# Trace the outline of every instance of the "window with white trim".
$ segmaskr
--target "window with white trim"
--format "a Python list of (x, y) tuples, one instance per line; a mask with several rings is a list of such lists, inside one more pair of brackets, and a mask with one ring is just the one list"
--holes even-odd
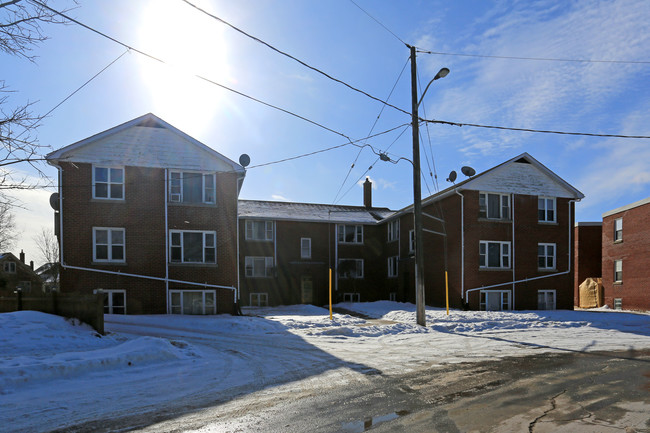
[(623, 270), (622, 265), (622, 260), (615, 260), (614, 263), (614, 282), (621, 283), (622, 281)]
[(363, 259), (339, 259), (338, 264), (338, 270), (339, 278), (364, 278), (364, 263)]
[(126, 314), (126, 294), (125, 290), (116, 290), (112, 289), (108, 290), (102, 289), (98, 289), (93, 292), (98, 294), (100, 291), (106, 294), (104, 301), (104, 314)]
[(201, 315), (216, 314), (216, 290), (170, 290), (169, 294), (170, 298), (170, 310), (171, 314)]
[(394, 241), (399, 240), (400, 219), (395, 219), (397, 220), (390, 221), (387, 226), (388, 233), (387, 236), (387, 241), (390, 242)]
[(510, 291), (500, 290), (480, 290), (480, 310), (485, 311), (506, 311), (511, 309), (510, 299), (511, 295)]
[(185, 171), (171, 171), (169, 181), (169, 198), (170, 202), (179, 203), (195, 203), (214, 204), (216, 201), (216, 175), (213, 173), (189, 172)]
[(268, 306), (268, 293), (264, 292), (258, 292), (254, 293), (250, 293), (250, 306), (255, 307), (264, 307)]
[(93, 166), (93, 198), (98, 199), (105, 199), (124, 200), (124, 167), (111, 167)]
[(479, 252), (479, 268), (492, 268), (503, 269), (510, 268), (510, 242), (488, 241), (480, 241)]
[(415, 253), (415, 248), (416, 250), (415, 243), (415, 230), (410, 230), (409, 233), (409, 253)]
[(273, 241), (274, 237), (274, 221), (254, 220), (246, 220), (245, 238), (246, 240), (267, 241)]
[(398, 256), (391, 256), (393, 257), (388, 257), (388, 277), (397, 277), (398, 275)]
[(623, 218), (619, 218), (614, 220), (614, 242), (622, 241), (623, 239)]
[(556, 310), (556, 290), (538, 290), (538, 310)]
[(360, 302), (360, 293), (344, 293), (344, 295), (343, 302), (347, 302), (351, 303), (354, 302)]
[(479, 218), (496, 219), (510, 219), (510, 196), (507, 194), (503, 194), (480, 192), (479, 195)]
[(615, 310), (622, 310), (622, 298), (614, 298), (613, 304)]
[(16, 263), (12, 261), (8, 261), (4, 263), (4, 272), (9, 273), (16, 273)]
[(121, 228), (115, 228), (95, 227), (93, 230), (93, 261), (98, 262), (125, 262), (125, 229)]
[(253, 278), (267, 278), (273, 276), (273, 271), (274, 261), (273, 257), (265, 257), (245, 256), (245, 276)]
[(348, 225), (340, 224), (338, 227), (338, 243), (363, 243), (363, 225)]
[(304, 259), (310, 259), (311, 257), (311, 238), (301, 238), (301, 258)]
[(188, 231), (170, 230), (170, 262), (175, 263), (195, 263), (216, 264), (216, 231)]
[(556, 222), (556, 199), (548, 197), (538, 197), (538, 222)]
[(552, 243), (538, 243), (538, 269), (556, 269), (556, 244)]

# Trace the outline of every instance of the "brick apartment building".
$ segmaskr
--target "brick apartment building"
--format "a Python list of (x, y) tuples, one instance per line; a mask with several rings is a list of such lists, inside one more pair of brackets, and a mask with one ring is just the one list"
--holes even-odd
[[(49, 154), (46, 160), (59, 169), (59, 196), (54, 200), (61, 251), (61, 291), (87, 293), (101, 290), (107, 294), (106, 313), (163, 313), (208, 314), (236, 311), (236, 301), (244, 305), (269, 305), (303, 303), (325, 304), (328, 300), (331, 270), (333, 301), (414, 300), (414, 245), (412, 205), (398, 211), (372, 206), (370, 181), (364, 185), (364, 206), (346, 206), (237, 200), (245, 174), (244, 168), (153, 115), (148, 114)], [(448, 274), (450, 306), (492, 310), (573, 308), (572, 231), (574, 203), (584, 196), (525, 152), (504, 163), (469, 178), (423, 200), (426, 303), (430, 305), (445, 306), (445, 269)]]
[(605, 304), (611, 308), (635, 310), (650, 310), (650, 197), (602, 214), (602, 277), (604, 298)]
[(87, 293), (101, 290), (107, 294), (106, 313), (168, 313), (213, 314), (217, 312), (233, 313), (237, 286), (237, 198), (245, 173), (242, 167), (151, 114), (148, 114), (48, 154), (47, 161), (59, 170), (59, 198), (54, 204), (59, 222), (56, 226), (61, 248), (61, 291)]

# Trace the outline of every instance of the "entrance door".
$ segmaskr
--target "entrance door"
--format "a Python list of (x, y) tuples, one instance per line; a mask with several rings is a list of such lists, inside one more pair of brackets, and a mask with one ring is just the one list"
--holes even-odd
[(481, 310), (490, 311), (501, 311), (510, 310), (510, 291), (486, 290), (481, 292), (481, 304), (480, 306)]
[(301, 303), (305, 304), (309, 304), (313, 303), (313, 282), (311, 276), (301, 276)]

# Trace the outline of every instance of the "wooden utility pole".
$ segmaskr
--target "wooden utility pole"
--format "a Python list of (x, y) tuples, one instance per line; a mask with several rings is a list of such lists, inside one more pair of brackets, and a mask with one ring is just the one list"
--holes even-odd
[(419, 145), (419, 126), (417, 81), (416, 48), (410, 45), (411, 73), (412, 113), (413, 165), (414, 220), (415, 240), (415, 279), (416, 301), (416, 321), (418, 325), (426, 326), (425, 302), (423, 267), (424, 267), (422, 218), (421, 197), (420, 156)]

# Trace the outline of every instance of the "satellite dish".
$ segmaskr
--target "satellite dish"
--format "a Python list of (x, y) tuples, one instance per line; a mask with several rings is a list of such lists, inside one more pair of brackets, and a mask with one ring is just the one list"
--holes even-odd
[(476, 173), (476, 171), (471, 167), (467, 166), (463, 166), (461, 169), (461, 172), (466, 176), (471, 177), (475, 175)]
[(451, 171), (448, 178), (446, 180), (453, 183), (456, 179), (457, 177), (457, 173), (455, 171)]
[(59, 211), (59, 203), (60, 205), (59, 198), (59, 194), (57, 193), (52, 193), (49, 200), (50, 201), (50, 205), (55, 211)]
[(239, 158), (239, 162), (241, 166), (246, 167), (250, 164), (250, 159), (249, 155), (246, 154), (242, 154)]

